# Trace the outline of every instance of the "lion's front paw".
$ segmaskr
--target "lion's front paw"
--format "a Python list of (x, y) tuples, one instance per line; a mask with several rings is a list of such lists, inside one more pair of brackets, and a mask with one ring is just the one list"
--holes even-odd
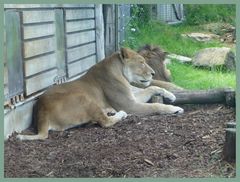
[(184, 109), (183, 109), (180, 107), (174, 106), (172, 110), (172, 113), (175, 114), (180, 114), (184, 113)]
[(171, 103), (175, 101), (176, 99), (175, 95), (174, 94), (170, 92), (165, 89), (155, 86), (152, 86), (148, 88), (151, 89), (154, 93), (155, 94), (163, 96), (165, 99), (169, 100), (170, 103), (171, 101)]
[(122, 111), (117, 112), (115, 115), (115, 117), (119, 118), (119, 120), (125, 119), (127, 117), (127, 113), (126, 112), (121, 110)]
[(168, 100), (170, 101), (168, 102), (172, 102), (171, 103), (175, 101), (176, 99), (175, 95), (174, 94), (170, 92), (165, 90), (163, 97)]

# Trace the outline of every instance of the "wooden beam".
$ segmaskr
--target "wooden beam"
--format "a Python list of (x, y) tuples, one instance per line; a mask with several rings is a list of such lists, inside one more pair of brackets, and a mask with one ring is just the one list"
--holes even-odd
[(14, 10), (8, 10), (10, 11), (5, 11), (5, 19), (6, 39), (6, 62), (8, 78), (9, 99), (17, 95), (19, 95), (23, 93), (24, 84), (23, 79), (23, 68), (22, 49), (20, 21), (20, 13)]
[(78, 61), (70, 63), (69, 65), (68, 63), (68, 76), (71, 77), (72, 77), (81, 73), (87, 70), (95, 64), (96, 64), (96, 55), (95, 55), (88, 57)]
[(67, 62), (69, 63), (80, 59), (96, 53), (96, 46), (95, 42), (92, 43), (76, 47), (69, 49), (67, 49)]
[(97, 58), (97, 62), (98, 62), (104, 59), (105, 58), (104, 41), (104, 28), (103, 13), (103, 9), (101, 4), (96, 4), (95, 7), (95, 16), (96, 32), (96, 46)]
[(66, 12), (66, 20), (70, 20), (83, 19), (90, 18), (94, 18), (94, 10), (92, 9), (72, 9), (68, 10), (68, 9), (64, 12)]
[[(55, 31), (56, 53), (57, 62), (56, 60), (57, 72), (58, 78), (60, 78), (60, 80), (56, 80), (56, 82), (62, 82), (65, 80), (67, 71), (66, 70), (66, 50), (65, 52), (66, 47), (65, 32), (64, 13), (62, 9), (55, 9), (55, 27), (56, 33)], [(50, 61), (52, 61), (51, 59)]]
[(223, 153), (224, 159), (228, 161), (229, 162), (234, 162), (236, 159), (236, 128), (228, 128), (226, 129), (225, 142), (223, 150)]
[(104, 22), (104, 26), (105, 42), (104, 40), (105, 46), (105, 52), (106, 56), (108, 56), (112, 54), (112, 53), (116, 51), (117, 47), (116, 46), (117, 43), (115, 42), (117, 41), (116, 38), (118, 34), (117, 33), (116, 28), (117, 30), (116, 21), (116, 5), (112, 4), (107, 4), (103, 5)]
[(95, 32), (94, 30), (90, 30), (90, 31), (76, 33), (72, 34), (69, 34), (65, 37), (67, 37), (67, 41), (66, 42), (67, 48), (73, 47), (74, 46), (78, 46), (82, 44), (84, 44), (95, 41), (96, 40), (95, 37)]
[(33, 10), (29, 11), (23, 11), (22, 14), (23, 23), (25, 24), (34, 23), (40, 23), (54, 21), (54, 11), (52, 10), (46, 10), (36, 11)]
[(24, 53), (24, 58), (29, 58), (35, 56), (36, 56), (47, 53), (54, 51), (55, 51), (55, 41), (54, 37), (48, 37), (50, 38), (37, 39), (29, 41), (25, 41), (24, 44), (24, 48), (23, 55)]
[[(232, 103), (234, 102), (235, 104), (235, 91), (227, 88), (228, 89), (221, 89), (201, 90), (184, 90), (172, 91), (172, 93), (176, 96), (176, 100), (173, 103), (169, 100), (165, 98), (163, 98), (163, 103), (168, 104), (176, 105), (185, 104), (209, 104), (220, 103), (225, 104), (229, 106), (236, 106)], [(231, 102), (228, 102), (228, 100), (231, 100)], [(229, 97), (227, 100), (226, 97)], [(162, 97), (160, 96), (159, 96), (157, 97)]]

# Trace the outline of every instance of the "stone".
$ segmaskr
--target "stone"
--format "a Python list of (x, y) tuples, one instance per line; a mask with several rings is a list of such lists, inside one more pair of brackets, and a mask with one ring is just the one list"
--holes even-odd
[(207, 33), (190, 33), (188, 34), (182, 34), (183, 37), (188, 37), (194, 39), (198, 41), (203, 42), (209, 41), (213, 39), (219, 38), (219, 36), (215, 34)]
[(214, 47), (212, 48), (206, 48), (201, 50), (196, 53), (192, 61), (194, 66), (205, 66), (213, 68), (213, 67), (218, 66), (224, 66), (229, 70), (235, 70), (235, 55), (233, 51), (229, 48), (225, 47)]

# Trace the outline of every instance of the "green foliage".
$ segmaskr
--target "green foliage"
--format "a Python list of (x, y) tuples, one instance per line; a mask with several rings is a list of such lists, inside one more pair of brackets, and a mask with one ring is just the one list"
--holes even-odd
[(199, 25), (204, 23), (217, 22), (224, 22), (229, 23), (233, 25), (235, 25), (236, 9), (236, 5), (232, 4), (218, 4), (220, 5), (212, 4), (205, 5), (201, 4), (202, 5), (196, 4), (188, 4), (184, 5), (184, 7), (185, 12), (184, 12), (186, 19), (185, 23), (186, 23), (190, 25)]
[(145, 25), (145, 26), (150, 22), (151, 18), (151, 5), (147, 4), (134, 4), (132, 5), (131, 6), (131, 18), (129, 24), (131, 28), (138, 29), (143, 26)]

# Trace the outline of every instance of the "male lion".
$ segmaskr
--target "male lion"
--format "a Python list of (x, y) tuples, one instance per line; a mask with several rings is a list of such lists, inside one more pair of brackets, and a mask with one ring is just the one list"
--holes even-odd
[(160, 47), (146, 44), (138, 50), (138, 53), (145, 58), (146, 61), (149, 66), (155, 71), (155, 75), (153, 77), (153, 81), (152, 79), (151, 85), (158, 86), (162, 88), (164, 88), (170, 91), (177, 90), (182, 90), (184, 89), (172, 83), (170, 83), (171, 81), (171, 75), (170, 70), (167, 69), (165, 64), (164, 62), (167, 54), (168, 53), (163, 50)]
[[(96, 122), (103, 127), (108, 127), (113, 125), (127, 116), (127, 113), (137, 113), (146, 114), (157, 113), (162, 114), (167, 113), (174, 114), (183, 113), (183, 109), (179, 107), (157, 103), (145, 103), (155, 94), (160, 94), (172, 101), (175, 101), (175, 96), (166, 90), (155, 86), (151, 86), (145, 89), (141, 89), (137, 92), (133, 94), (130, 83), (133, 82), (142, 84), (148, 86), (152, 79), (154, 72), (146, 63), (144, 58), (136, 52), (126, 48), (121, 48), (120, 52), (117, 52), (95, 65), (83, 76), (77, 80), (59, 85), (55, 85), (45, 92), (38, 100), (37, 124), (38, 134), (36, 135), (18, 135), (17, 137), (22, 140), (46, 139), (48, 136), (48, 130), (56, 130), (61, 131), (82, 124), (90, 122)], [(117, 113), (111, 117), (106, 114), (110, 111), (113, 111)]]

